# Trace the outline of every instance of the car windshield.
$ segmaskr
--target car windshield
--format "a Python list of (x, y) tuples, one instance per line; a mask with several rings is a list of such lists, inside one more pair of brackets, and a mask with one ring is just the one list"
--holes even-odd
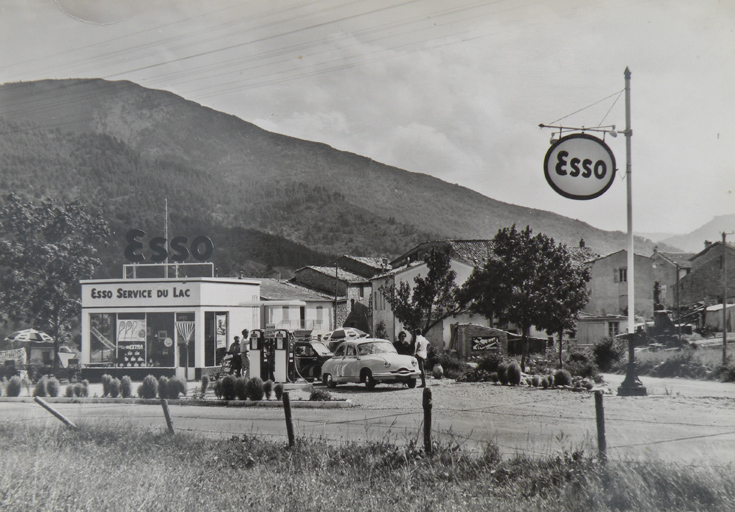
[(380, 354), (389, 353), (397, 353), (393, 345), (389, 342), (369, 342), (367, 343), (362, 343), (358, 345), (358, 355)]
[(327, 348), (327, 346), (322, 343), (318, 342), (313, 342), (312, 341), (311, 346), (317, 354), (322, 355), (331, 355), (331, 351)]

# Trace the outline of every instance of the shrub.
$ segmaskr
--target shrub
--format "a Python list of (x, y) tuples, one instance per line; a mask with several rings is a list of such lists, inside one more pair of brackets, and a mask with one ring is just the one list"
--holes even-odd
[(433, 367), (432, 371), (432, 375), (434, 379), (442, 379), (444, 375), (444, 370), (442, 365), (441, 364), (437, 364)]
[(329, 391), (320, 388), (316, 388), (311, 391), (309, 401), (332, 401), (332, 396)]
[(235, 384), (237, 379), (232, 375), (225, 375), (221, 380), (221, 390), (222, 398), (226, 400), (235, 400), (236, 396)]
[(169, 380), (167, 376), (161, 376), (158, 380), (158, 397), (162, 399), (168, 398), (169, 394)]
[(168, 386), (168, 397), (172, 399), (177, 399), (181, 396), (186, 396), (188, 392), (188, 386), (186, 381), (183, 377), (175, 376), (169, 379)]
[(502, 357), (499, 353), (491, 353), (487, 355), (482, 357), (478, 362), (478, 369), (486, 370), (488, 372), (493, 372), (497, 371), (500, 376), (499, 367), (503, 364)]
[[(89, 381), (85, 378), (81, 383), (80, 395), (78, 396), (85, 397), (89, 397)], [(75, 394), (76, 392), (76, 384), (75, 386)]]
[(69, 385), (65, 388), (65, 392), (64, 396), (67, 397), (72, 398), (75, 396), (74, 389), (75, 385)]
[(108, 396), (110, 393), (110, 384), (112, 380), (112, 376), (108, 374), (104, 374), (101, 378), (102, 388), (103, 386), (103, 391), (102, 396)]
[(47, 397), (46, 383), (47, 385), (47, 378), (44, 376), (35, 384), (33, 392), (33, 396), (38, 397)]
[(202, 398), (206, 397), (205, 396), (210, 383), (210, 380), (208, 375), (203, 375), (201, 381), (201, 386), (200, 390)]
[(215, 395), (218, 399), (222, 399), (222, 388), (221, 386), (222, 384), (220, 380), (216, 380), (214, 383), (213, 387), (213, 391)]
[(499, 379), (497, 372), (492, 372), (490, 375), (490, 380), (494, 383), (498, 383)]
[(569, 371), (565, 369), (561, 369), (556, 371), (553, 378), (553, 382), (554, 386), (568, 386), (572, 384), (572, 377)]
[(263, 391), (266, 398), (269, 399), (271, 398), (273, 391), (274, 382), (271, 379), (267, 380), (263, 383)]
[(131, 378), (126, 375), (122, 377), (120, 387), (120, 391), (123, 398), (129, 398), (133, 396), (132, 382)]
[(82, 395), (82, 385), (79, 383), (77, 383), (72, 386), (68, 386), (73, 389), (72, 390), (73, 392), (73, 396), (77, 397), (81, 397)]
[(513, 386), (516, 386), (520, 384), (522, 375), (521, 369), (518, 363), (514, 361), (510, 363), (506, 370), (506, 375), (508, 383)]
[(262, 399), (264, 395), (263, 382), (259, 377), (253, 377), (248, 381), (247, 386), (247, 395), (249, 399), (253, 401), (258, 401)]
[(540, 382), (542, 388), (544, 389), (548, 389), (550, 386), (549, 377), (546, 377), (546, 376), (542, 378)]
[(240, 377), (236, 379), (235, 386), (235, 394), (238, 400), (247, 400), (247, 383), (249, 379), (246, 377)]
[(58, 379), (53, 377), (47, 381), (46, 389), (48, 397), (59, 397), (60, 383)]
[(471, 368), (467, 363), (458, 359), (450, 354), (445, 352), (437, 354), (435, 361), (426, 361), (433, 364), (426, 367), (435, 367), (435, 365), (440, 365), (443, 369), (443, 376), (450, 379), (457, 379), (468, 372)]
[(274, 386), (274, 390), (275, 398), (280, 401), (281, 400), (283, 395), (284, 387), (282, 383), (278, 383)]
[(139, 397), (144, 398), (151, 399), (156, 397), (158, 393), (158, 382), (153, 375), (147, 375), (137, 389), (137, 393)]
[(621, 341), (610, 337), (605, 337), (595, 344), (592, 350), (593, 361), (600, 370), (604, 372), (608, 372), (614, 370), (620, 363), (626, 352), (625, 344)]
[(540, 379), (541, 380), (538, 375), (534, 375), (531, 379), (531, 384), (535, 387), (539, 387), (540, 383)]
[(500, 363), (497, 367), (498, 381), (503, 385), (507, 385), (508, 383), (507, 370), (508, 366), (504, 363)]
[(121, 386), (121, 382), (119, 378), (114, 378), (109, 381), (108, 388), (108, 394), (110, 398), (118, 398), (120, 395)]
[(22, 382), (19, 376), (14, 376), (8, 381), (5, 392), (8, 397), (16, 397), (20, 396), (20, 394), (22, 387)]

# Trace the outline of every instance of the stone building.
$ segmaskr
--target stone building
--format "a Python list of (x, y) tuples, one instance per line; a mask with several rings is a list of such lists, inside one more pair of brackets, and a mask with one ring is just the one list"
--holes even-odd
[(701, 302), (706, 304), (721, 303), (725, 289), (724, 272), (727, 267), (727, 278), (728, 302), (732, 302), (735, 298), (735, 248), (730, 244), (725, 245), (721, 242), (710, 243), (706, 241), (704, 249), (690, 259), (691, 269), (689, 273), (681, 279), (679, 284), (682, 304), (690, 304)]

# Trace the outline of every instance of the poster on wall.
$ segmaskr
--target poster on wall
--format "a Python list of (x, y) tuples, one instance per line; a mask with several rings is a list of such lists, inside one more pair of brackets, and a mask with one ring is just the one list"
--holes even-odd
[(125, 367), (139, 367), (146, 366), (146, 323), (145, 319), (118, 319), (117, 324), (117, 345), (118, 365)]
[(226, 348), (227, 344), (227, 315), (216, 315), (216, 347), (219, 349)]

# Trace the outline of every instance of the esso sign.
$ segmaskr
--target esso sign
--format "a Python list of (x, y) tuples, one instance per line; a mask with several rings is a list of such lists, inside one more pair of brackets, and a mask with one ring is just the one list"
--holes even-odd
[(585, 134), (573, 134), (562, 138), (552, 145), (546, 154), (544, 164), (544, 171), (547, 182), (558, 194), (571, 199), (584, 200), (596, 198), (605, 193), (612, 184), (616, 173), (616, 165), (614, 156), (611, 150), (601, 139)]
[[(163, 237), (155, 237), (151, 238), (148, 245), (152, 253), (150, 257), (151, 261), (158, 263), (162, 262), (169, 258), (173, 261), (179, 263), (185, 261), (190, 255), (195, 259), (201, 262), (207, 261), (212, 255), (214, 247), (211, 238), (201, 235), (194, 238), (187, 249), (187, 245), (189, 241), (187, 237), (179, 236), (173, 238), (169, 244), (170, 254), (167, 248), (167, 240)], [(131, 229), (126, 235), (127, 245), (124, 252), (126, 259), (134, 263), (140, 263), (145, 260), (145, 256), (142, 252), (144, 245), (139, 239), (145, 236), (145, 232), (139, 229)]]

